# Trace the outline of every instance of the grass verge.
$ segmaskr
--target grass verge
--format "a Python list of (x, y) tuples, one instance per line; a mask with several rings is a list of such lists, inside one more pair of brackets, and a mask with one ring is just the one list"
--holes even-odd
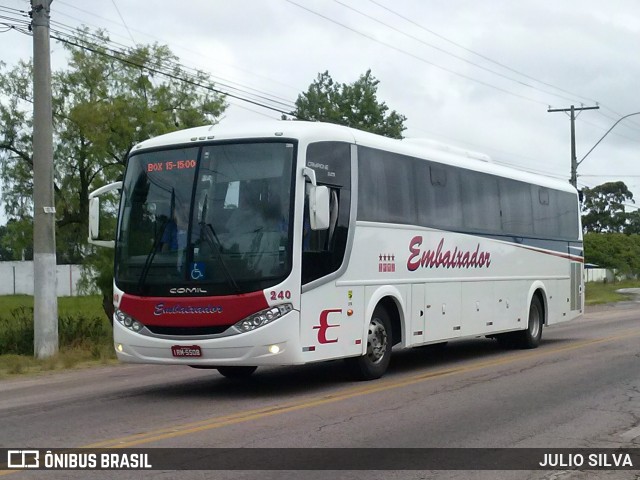
[[(0, 296), (0, 378), (23, 374), (32, 374), (66, 369), (108, 364), (116, 362), (112, 344), (112, 332), (111, 327), (102, 309), (102, 302), (100, 296), (74, 297), (62, 297), (58, 298), (59, 322), (59, 352), (53, 357), (46, 359), (37, 359), (33, 357), (33, 296), (14, 295), (12, 296)], [(640, 281), (629, 280), (613, 283), (591, 282), (585, 285), (585, 304), (590, 305), (609, 303), (627, 300), (630, 296), (616, 293), (616, 290), (624, 288), (640, 288)]]
[(115, 363), (115, 356), (112, 345), (112, 332), (111, 327), (102, 309), (101, 298), (97, 296), (83, 297), (59, 297), (58, 302), (58, 321), (59, 351), (55, 356), (45, 359), (36, 359), (33, 355), (33, 297), (24, 295), (0, 296), (0, 378), (12, 375), (36, 373), (104, 364)]
[(586, 305), (592, 305), (609, 303), (613, 303), (630, 299), (628, 295), (616, 293), (616, 290), (627, 288), (640, 288), (640, 281), (634, 280), (627, 280), (613, 283), (593, 282), (585, 283), (585, 301)]

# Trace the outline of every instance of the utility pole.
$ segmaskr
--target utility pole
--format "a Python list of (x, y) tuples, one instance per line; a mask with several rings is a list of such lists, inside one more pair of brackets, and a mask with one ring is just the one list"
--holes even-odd
[(31, 8), (33, 39), (33, 91), (34, 97), (33, 142), (34, 198), (34, 351), (36, 358), (46, 358), (58, 353), (58, 316), (56, 282), (55, 211), (53, 180), (53, 138), (51, 72), (50, 53), (50, 7), (52, 0), (31, 0)]
[(547, 112), (570, 112), (571, 128), (571, 173), (570, 184), (577, 188), (577, 165), (575, 134), (575, 120), (577, 117), (575, 113), (577, 111), (599, 109), (599, 106), (587, 107), (576, 107), (572, 104), (570, 108), (558, 109), (553, 109), (549, 108)]

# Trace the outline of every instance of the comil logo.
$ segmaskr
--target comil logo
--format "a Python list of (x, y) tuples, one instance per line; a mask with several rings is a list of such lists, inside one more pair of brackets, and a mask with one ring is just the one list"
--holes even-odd
[(181, 287), (179, 288), (172, 288), (168, 291), (172, 294), (190, 294), (195, 293), (199, 294), (204, 293), (208, 293), (206, 289), (199, 287)]
[(7, 455), (7, 467), (10, 468), (20, 469), (39, 468), (40, 464), (39, 457), (41, 453), (37, 450), (8, 450)]

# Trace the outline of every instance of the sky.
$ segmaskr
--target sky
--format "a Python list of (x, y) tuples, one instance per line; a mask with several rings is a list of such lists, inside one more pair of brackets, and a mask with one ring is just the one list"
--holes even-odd
[[(245, 96), (250, 91), (253, 99), (290, 112), (296, 99), (325, 70), (336, 82), (351, 83), (368, 70), (379, 80), (378, 99), (406, 117), (404, 137), (431, 139), (489, 155), (495, 162), (567, 180), (570, 174), (570, 120), (567, 113), (548, 113), (548, 109), (599, 105), (601, 109), (581, 111), (576, 121), (576, 154), (579, 161), (617, 120), (627, 114), (640, 112), (640, 3), (636, 0), (367, 0), (159, 0), (150, 3), (136, 0), (54, 0), (51, 6), (52, 28), (86, 27), (107, 29), (112, 40), (123, 45), (159, 43), (169, 46), (185, 66), (204, 70), (216, 80), (221, 89)], [(640, 206), (640, 114), (622, 120), (578, 166), (578, 186), (592, 187), (608, 181), (625, 181)], [(10, 66), (32, 55), (32, 38), (14, 30), (0, 33), (0, 60)], [(280, 117), (280, 113), (228, 97), (229, 107), (219, 122), (228, 123)], [(29, 11), (28, 0), (0, 0), (0, 17), (17, 17), (16, 10)], [(63, 47), (52, 40), (53, 70), (64, 67)]]

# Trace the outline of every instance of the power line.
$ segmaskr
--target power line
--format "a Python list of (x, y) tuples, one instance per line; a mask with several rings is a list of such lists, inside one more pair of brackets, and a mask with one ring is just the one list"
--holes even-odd
[(75, 41), (51, 34), (51, 37), (61, 42), (81, 48), (92, 52), (96, 54), (105, 56), (144, 70), (162, 75), (172, 79), (176, 80), (220, 94), (270, 110), (283, 114), (289, 115), (291, 112), (287, 111), (249, 99), (215, 88), (210, 85), (205, 85), (192, 79), (178, 76), (178, 75), (155, 68), (148, 65), (141, 64), (122, 57), (123, 53), (115, 51), (111, 54), (106, 51), (101, 51), (87, 45), (83, 45)]
[[(231, 103), (239, 107), (253, 112), (254, 113), (263, 115), (268, 116), (257, 111), (240, 105), (235, 101), (236, 99), (241, 102), (244, 102), (246, 99), (239, 96), (231, 96)], [(172, 67), (185, 69), (189, 69), (191, 67), (186, 67), (176, 62), (172, 63), (166, 62), (168, 63), (162, 64), (163, 68)], [(535, 170), (516, 164), (507, 162), (497, 161), (495, 163), (501, 163), (523, 169), (526, 169), (530, 171), (535, 171)], [(285, 112), (281, 109), (274, 108), (269, 110), (280, 113), (288, 113), (290, 112)], [(253, 103), (261, 108), (268, 108), (259, 102)], [(61, 29), (62, 28), (70, 29), (73, 28), (63, 24), (59, 24)], [(544, 172), (545, 175), (552, 176), (559, 176), (548, 172)], [(218, 92), (222, 94), (226, 94), (226, 92), (219, 88)], [(16, 9), (12, 9), (12, 13), (15, 12), (22, 12)], [(237, 88), (232, 85), (229, 85), (228, 88)], [(59, 32), (60, 34), (69, 35), (69, 34), (63, 32)], [(121, 52), (116, 52), (121, 55), (125, 55), (125, 53)], [(493, 148), (489, 147), (483, 147), (489, 149), (493, 150)], [(122, 59), (114, 56), (116, 58), (121, 61)], [(245, 92), (243, 93), (251, 94), (251, 92)], [(104, 41), (103, 37), (95, 37), (100, 38)], [(139, 68), (142, 67), (139, 65), (135, 65)], [(116, 45), (116, 42), (110, 42)], [(205, 86), (201, 85), (201, 87), (206, 88)], [(543, 173), (539, 169), (538, 172)], [(271, 99), (267, 99), (268, 101), (273, 100)], [(12, 18), (12, 20), (18, 20), (13, 18)], [(595, 126), (599, 129), (600, 127)], [(122, 46), (125, 48), (127, 46)], [(512, 153), (508, 155), (513, 155)]]
[[(296, 105), (284, 99), (280, 100), (256, 90), (242, 85), (229, 83), (217, 80), (218, 76), (206, 74), (214, 80), (216, 84), (225, 88), (236, 91), (245, 98), (249, 96), (259, 100), (263, 100), (280, 106), (289, 110), (294, 110)], [(184, 65), (178, 62), (165, 59), (161, 65), (165, 68), (173, 69), (177, 68), (185, 72), (190, 71), (192, 76), (196, 76), (200, 73), (204, 72)], [(77, 29), (58, 22), (52, 22), (58, 28), (53, 31), (73, 38), (77, 32)], [(106, 41), (104, 37), (88, 31), (84, 31), (85, 34), (101, 43)], [(119, 50), (124, 51), (128, 49), (128, 46), (115, 42), (109, 39), (108, 44), (117, 46)], [(245, 89), (253, 90), (259, 93), (254, 93)]]
[[(622, 124), (623, 127), (633, 131), (636, 134), (640, 128), (640, 124), (633, 120), (629, 120), (629, 121)], [(607, 115), (600, 111), (598, 113), (608, 119), (614, 121), (618, 120), (621, 117), (625, 115), (619, 114), (611, 109), (607, 107), (601, 106), (601, 107), (609, 111), (614, 113), (616, 116)], [(620, 136), (629, 140), (638, 141), (638, 140), (627, 137), (618, 133), (614, 133), (615, 135)]]
[[(157, 68), (135, 62), (125, 57), (125, 52), (105, 47), (103, 51), (86, 44), (82, 44), (80, 40), (65, 32), (51, 28), (51, 37), (63, 43), (87, 50), (99, 55), (103, 55), (129, 65), (176, 80), (222, 95), (266, 109), (287, 115), (291, 115), (291, 111), (265, 104), (265, 103), (217, 88), (210, 85), (206, 85), (194, 79), (179, 75)], [(31, 35), (29, 31), (24, 29), (16, 28), (16, 30), (27, 35)], [(183, 66), (176, 63), (173, 66), (179, 69)], [(113, 53), (108, 53), (109, 49)]]
[(571, 144), (571, 175), (570, 182), (575, 188), (577, 185), (577, 168), (580, 162), (577, 161), (576, 154), (575, 127), (576, 112), (577, 110), (579, 115), (583, 110), (590, 110), (599, 109), (599, 106), (585, 107), (576, 107), (572, 104), (569, 108), (555, 109), (550, 108), (546, 111), (551, 113), (562, 112), (566, 113), (570, 111), (570, 122)]
[[(235, 65), (227, 64), (216, 59), (216, 63), (240, 71), (257, 78), (261, 78), (273, 83), (278, 84), (292, 90), (298, 91), (298, 88), (284, 83), (269, 77), (259, 74), (252, 70), (242, 68)], [(113, 20), (99, 15), (94, 12), (83, 9), (68, 3), (62, 0), (56, 0), (57, 3), (91, 16), (101, 19), (107, 22), (119, 25), (119, 22)], [(132, 28), (132, 31), (161, 42), (167, 44), (166, 40), (138, 29)], [(195, 55), (201, 60), (202, 55), (182, 45), (173, 43), (175, 47)], [(58, 11), (57, 14), (65, 16), (75, 20), (83, 24), (89, 24), (85, 21), (74, 17), (62, 11)], [(270, 93), (272, 96), (276, 97), (276, 95)]]
[[(368, 0), (373, 4), (387, 11), (413, 25), (424, 31), (441, 39), (459, 48), (507, 70), (543, 85), (547, 86), (564, 93), (587, 101), (591, 103), (598, 103), (604, 109), (614, 114), (617, 118), (613, 118), (604, 114), (600, 111), (599, 113), (610, 119), (614, 120), (624, 115), (598, 101), (567, 90), (545, 81), (541, 80), (493, 59), (483, 54), (469, 48), (446, 37), (422, 25), (375, 0)], [(630, 125), (625, 125), (627, 128), (640, 127), (640, 124), (630, 121)]]
[(119, 9), (115, 0), (111, 0), (125, 28), (134, 44), (135, 46), (136, 42), (132, 34), (123, 17)]
[[(606, 130), (606, 127), (590, 122), (580, 117), (576, 118), (581, 124), (589, 126), (599, 130)], [(618, 132), (611, 132), (611, 135), (614, 135), (632, 142), (640, 143), (640, 139), (627, 136)], [(615, 121), (617, 120), (622, 117), (614, 117), (606, 116), (604, 117)]]
[[(194, 80), (176, 76), (162, 71), (150, 68), (123, 58), (117, 55), (124, 55), (124, 52), (120, 52), (114, 51), (115, 54), (110, 54), (106, 52), (101, 52), (86, 45), (82, 45), (71, 40), (60, 38), (53, 34), (52, 37), (60, 41), (82, 48), (86, 49), (95, 53), (105, 55), (136, 67), (145, 69), (149, 71), (171, 77), (209, 90), (226, 95), (227, 93), (218, 89), (213, 89)], [(561, 175), (541, 170), (534, 169), (524, 165), (499, 160), (495, 160), (495, 163), (506, 165), (535, 173), (540, 173), (550, 177), (565, 178)], [(257, 114), (261, 113), (233, 102), (237, 107), (245, 109)], [(278, 109), (270, 109), (279, 113), (288, 113)], [(247, 101), (247, 99), (231, 96), (241, 101)], [(91, 34), (94, 38), (104, 40), (102, 37)], [(491, 147), (479, 146), (485, 149), (496, 150)], [(507, 152), (502, 152), (513, 157), (517, 155)], [(261, 104), (253, 103), (263, 108), (269, 108)], [(182, 66), (177, 63), (173, 63), (172, 66)], [(62, 33), (55, 31), (54, 29), (54, 33)]]
[(496, 71), (479, 64), (441, 48), (425, 41), (398, 28), (392, 26), (339, 0), (332, 0), (336, 3), (392, 30), (416, 41), (422, 44), (454, 58), (458, 60), (469, 64), (475, 67), (507, 80), (514, 82), (522, 86), (536, 90), (543, 93), (551, 95), (570, 101), (574, 101), (574, 98), (571, 98), (538, 88), (522, 81)]
[[(210, 74), (211, 78), (219, 85), (225, 88), (234, 90), (242, 94), (254, 96), (259, 100), (264, 100), (270, 102), (274, 102), (282, 107), (283, 107), (292, 111), (296, 108), (295, 103), (271, 93), (265, 93), (261, 90), (260, 90), (228, 80), (215, 74)], [(465, 49), (483, 58), (489, 58), (455, 43), (436, 33), (419, 25), (407, 18), (382, 5), (377, 2), (370, 0), (373, 3), (391, 12), (408, 21), (410, 21), (414, 24), (427, 31), (448, 41), (453, 44)], [(113, 23), (118, 23), (110, 19), (101, 16), (89, 11), (71, 5), (61, 0), (57, 2), (82, 12)], [(545, 84), (545, 83), (509, 67), (494, 61), (493, 62), (510, 70), (539, 82), (540, 83)], [(595, 125), (588, 122), (584, 122), (598, 128), (603, 128)], [(618, 133), (614, 133), (630, 140), (635, 141)], [(548, 85), (561, 91), (563, 90), (550, 84)], [(270, 81), (274, 81), (271, 78), (260, 76)], [(625, 123), (625, 127), (630, 128), (632, 127)], [(348, 8), (350, 7), (339, 2), (336, 3), (340, 3)], [(190, 67), (182, 66), (186, 70)], [(64, 13), (61, 14), (74, 18)], [(566, 92), (575, 96), (572, 92)], [(606, 118), (612, 118), (609, 116), (605, 115)], [(135, 30), (141, 33), (145, 33), (138, 30)], [(81, 22), (83, 20), (75, 19)], [(607, 110), (612, 111), (611, 109), (607, 108)], [(257, 91), (257, 94), (252, 93)], [(554, 95), (553, 93), (549, 92), (550, 94)], [(362, 12), (358, 12), (364, 15)]]
[(617, 174), (580, 174), (580, 177), (593, 177), (612, 178), (640, 178), (640, 175)]
[(374, 0), (369, 0), (370, 2), (421, 29), (457, 47), (505, 69), (522, 76), (523, 77), (575, 97), (581, 98), (593, 103), (597, 103), (597, 101), (563, 89), (552, 84), (538, 79), (493, 59), (474, 50), (468, 48), (438, 33), (419, 24), (413, 20), (378, 2)]
[(370, 35), (355, 29), (347, 25), (297, 3), (291, 0), (284, 0), (286, 2), (337, 25), (368, 39), (396, 51), (451, 74), (502, 92), (515, 97), (535, 103), (547, 106), (549, 102), (544, 102), (522, 95), (515, 93), (492, 84), (466, 75), (439, 65), (424, 58), (409, 52), (398, 47), (378, 39)]

